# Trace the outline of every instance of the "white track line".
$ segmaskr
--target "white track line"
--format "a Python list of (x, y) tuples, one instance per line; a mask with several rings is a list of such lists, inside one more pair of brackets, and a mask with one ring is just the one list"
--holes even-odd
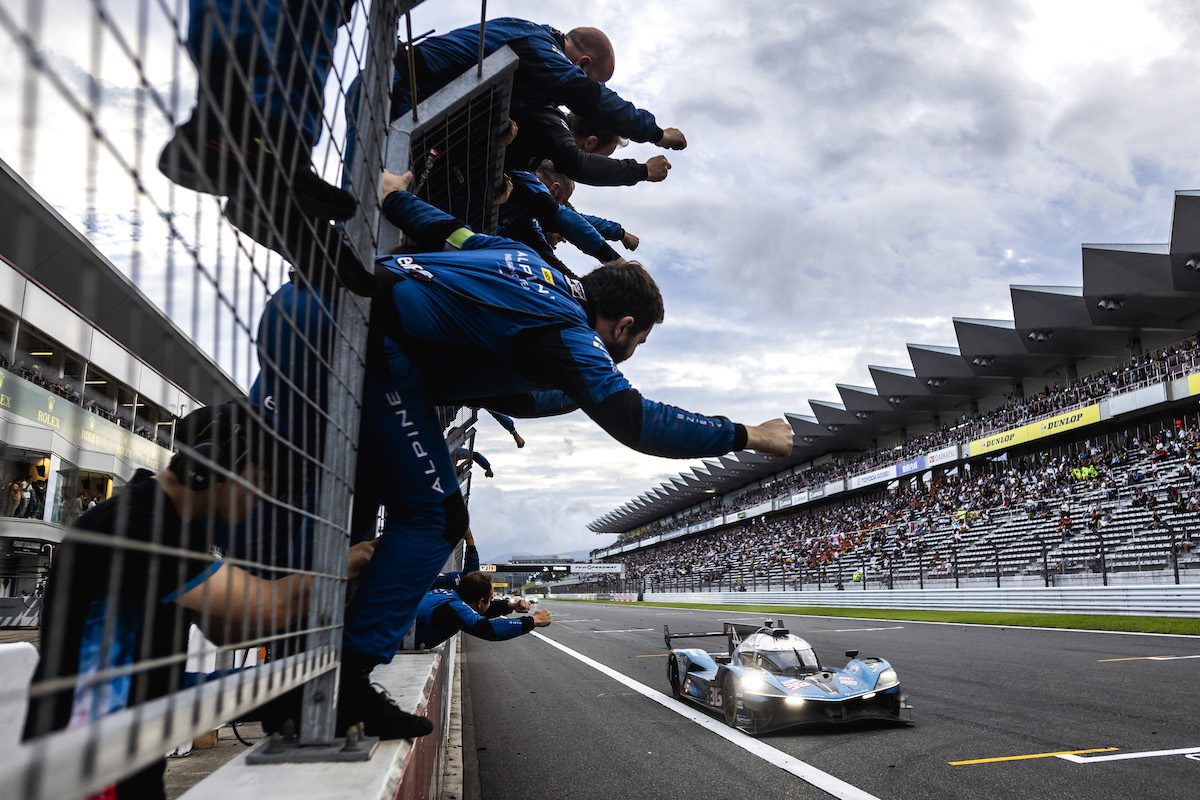
[(1083, 764), (1155, 757), (1177, 755), (1184, 755), (1200, 753), (1200, 747), (1192, 747), (1169, 750), (1147, 751), (1088, 757), (1068, 754), (1063, 754), (1055, 757), (1075, 763)]
[(865, 632), (903, 629), (904, 626), (892, 626), (888, 627), (877, 627), (850, 629), (812, 629), (806, 632), (814, 633), (833, 632)]
[(640, 629), (627, 629), (605, 630), (599, 630), (591, 631), (591, 633), (598, 634), (612, 634), (619, 633), (642, 632), (647, 632), (654, 631), (654, 628), (642, 628)]
[(714, 720), (697, 709), (653, 689), (552, 639), (534, 631), (532, 635), (553, 647), (600, 672), (653, 701), (695, 723), (755, 756), (787, 772), (841, 800), (880, 800), (875, 796), (870, 794), (788, 754)]
[[(908, 620), (894, 620), (884, 618), (862, 617), (837, 617), (839, 619), (892, 622), (901, 621), (906, 625), (934, 625), (991, 628), (1012, 631), (1021, 631), (1030, 630), (1133, 636), (1199, 639), (1200, 635), (1117, 631), (1028, 626)], [(701, 609), (667, 606), (658, 606), (655, 608), (668, 608), (684, 612), (728, 614), (739, 613), (729, 610), (711, 609)], [(764, 614), (762, 618), (790, 617), (811, 619), (830, 620), (831, 616), (787, 613)], [(604, 603), (613, 607), (639, 608), (636, 603)]]

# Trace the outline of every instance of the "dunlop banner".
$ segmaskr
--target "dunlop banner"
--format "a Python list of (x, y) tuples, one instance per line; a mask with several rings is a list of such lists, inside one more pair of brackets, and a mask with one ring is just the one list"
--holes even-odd
[(1189, 395), (1193, 395), (1200, 394), (1200, 373), (1198, 373), (1187, 376), (1188, 384), (1188, 389)]
[(1100, 408), (1098, 404), (1093, 404), (1008, 430), (996, 432), (985, 437), (969, 442), (969, 453), (971, 457), (1004, 450), (1011, 447), (1065, 431), (1080, 428), (1100, 421)]

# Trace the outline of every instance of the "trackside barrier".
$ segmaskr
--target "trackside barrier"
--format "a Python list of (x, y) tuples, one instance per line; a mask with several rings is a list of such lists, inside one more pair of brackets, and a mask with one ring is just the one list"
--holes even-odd
[(181, 800), (230, 800), (236, 798), (294, 797), (309, 800), (341, 800), (345, 798), (360, 800), (420, 800), (441, 797), (441, 782), (448, 743), (447, 730), (459, 645), (458, 636), (428, 652), (401, 652), (389, 665), (378, 667), (372, 674), (372, 680), (385, 688), (401, 707), (426, 714), (435, 726), (435, 732), (415, 741), (381, 742), (370, 760), (350, 763), (295, 763), (264, 765), (246, 765), (246, 751), (183, 794)]
[[(1200, 586), (1127, 586), (1123, 587), (995, 588), (841, 591), (684, 593), (646, 592), (643, 599), (648, 602), (705, 604), (795, 606), (970, 611), (1200, 617)], [(554, 594), (555, 599), (597, 599), (596, 594)], [(1200, 621), (1196, 632), (1200, 635)]]

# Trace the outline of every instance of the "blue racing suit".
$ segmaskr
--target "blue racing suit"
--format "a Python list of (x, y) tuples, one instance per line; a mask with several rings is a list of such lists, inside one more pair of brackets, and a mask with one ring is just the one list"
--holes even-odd
[(614, 241), (619, 241), (625, 236), (625, 231), (619, 223), (596, 216), (585, 214), (579, 215), (594, 228), (605, 240)]
[(582, 251), (602, 262), (615, 261), (619, 256), (606, 242), (600, 231), (584, 217), (573, 210), (556, 202), (550, 192), (534, 173), (519, 170), (510, 173), (514, 188), (509, 199), (500, 209), (498, 235), (527, 244), (546, 260), (544, 248), (551, 249), (545, 238), (544, 231), (558, 233)]
[[(237, 137), (248, 106), (258, 107), (271, 127), (283, 122), (287, 131), (296, 131), (311, 148), (320, 134), (324, 85), (332, 64), (337, 29), (347, 19), (349, 0), (311, 0), (301, 3), (278, 0), (189, 0), (187, 51)], [(204, 88), (200, 89), (200, 107), (207, 105)]]
[[(564, 36), (554, 28), (515, 18), (500, 18), (486, 21), (483, 46), (485, 58), (506, 45), (521, 59), (513, 78), (510, 113), (513, 117), (550, 105), (562, 105), (602, 126), (636, 142), (658, 142), (664, 133), (650, 112), (639, 109), (602, 84), (592, 80), (564, 55)], [(419, 100), (426, 99), (477, 63), (479, 47), (479, 24), (453, 30), (444, 35), (427, 38), (416, 45), (415, 58)], [(402, 46), (396, 60), (391, 116), (395, 119), (411, 109), (410, 85), (406, 50)]]
[(489, 414), (510, 434), (515, 433), (516, 429), (514, 420), (509, 416), (493, 411), (489, 410)]
[(475, 545), (468, 544), (465, 548), (464, 557), (464, 565), (462, 571), (441, 572), (431, 585), (430, 589), (457, 589), (463, 575), (480, 569), (480, 563), (478, 551)]
[(533, 630), (535, 626), (532, 616), (524, 616), (506, 620), (501, 616), (508, 612), (508, 600), (493, 600), (483, 616), (470, 606), (453, 589), (434, 589), (425, 594), (419, 605), (416, 620), (416, 645), (421, 648), (431, 648), (447, 640), (460, 631), (490, 641), (502, 641), (515, 638)]
[[(722, 417), (705, 416), (643, 398), (623, 377), (589, 322), (582, 286), (546, 264), (530, 248), (506, 238), (473, 234), (454, 218), (402, 191), (384, 198), (384, 213), (428, 253), (380, 257), (375, 268), (381, 289), (373, 304), (362, 403), (353, 533), (356, 540), (373, 536), (376, 509), (386, 507), (385, 526), (346, 615), (343, 648), (382, 662), (390, 661), (416, 614), (417, 607), (468, 526), (467, 511), (434, 406), (473, 405), (520, 417), (557, 415), (579, 408), (619, 441), (644, 453), (679, 458), (715, 456), (746, 447), (746, 429)], [(312, 443), (323, 417), (312, 403), (322, 397), (331, 316), (324, 292), (290, 283), (279, 290), (265, 309), (259, 343), (263, 371), (253, 396), (276, 415), (276, 425)], [(297, 402), (284, 402), (290, 393), (302, 393)]]
[(460, 460), (470, 459), (485, 470), (492, 470), (490, 462), (481, 452), (469, 450), (466, 448), (456, 448), (452, 455), (456, 460)]

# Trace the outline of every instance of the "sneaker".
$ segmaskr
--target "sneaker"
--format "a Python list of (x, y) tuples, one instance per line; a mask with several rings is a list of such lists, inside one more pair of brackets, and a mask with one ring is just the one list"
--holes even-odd
[(359, 670), (343, 670), (339, 691), (337, 729), (344, 730), (354, 724), (363, 723), (365, 735), (378, 737), (383, 740), (410, 739), (427, 735), (433, 731), (433, 725), (427, 718), (402, 711), (384, 688), (370, 682), (368, 675)]

